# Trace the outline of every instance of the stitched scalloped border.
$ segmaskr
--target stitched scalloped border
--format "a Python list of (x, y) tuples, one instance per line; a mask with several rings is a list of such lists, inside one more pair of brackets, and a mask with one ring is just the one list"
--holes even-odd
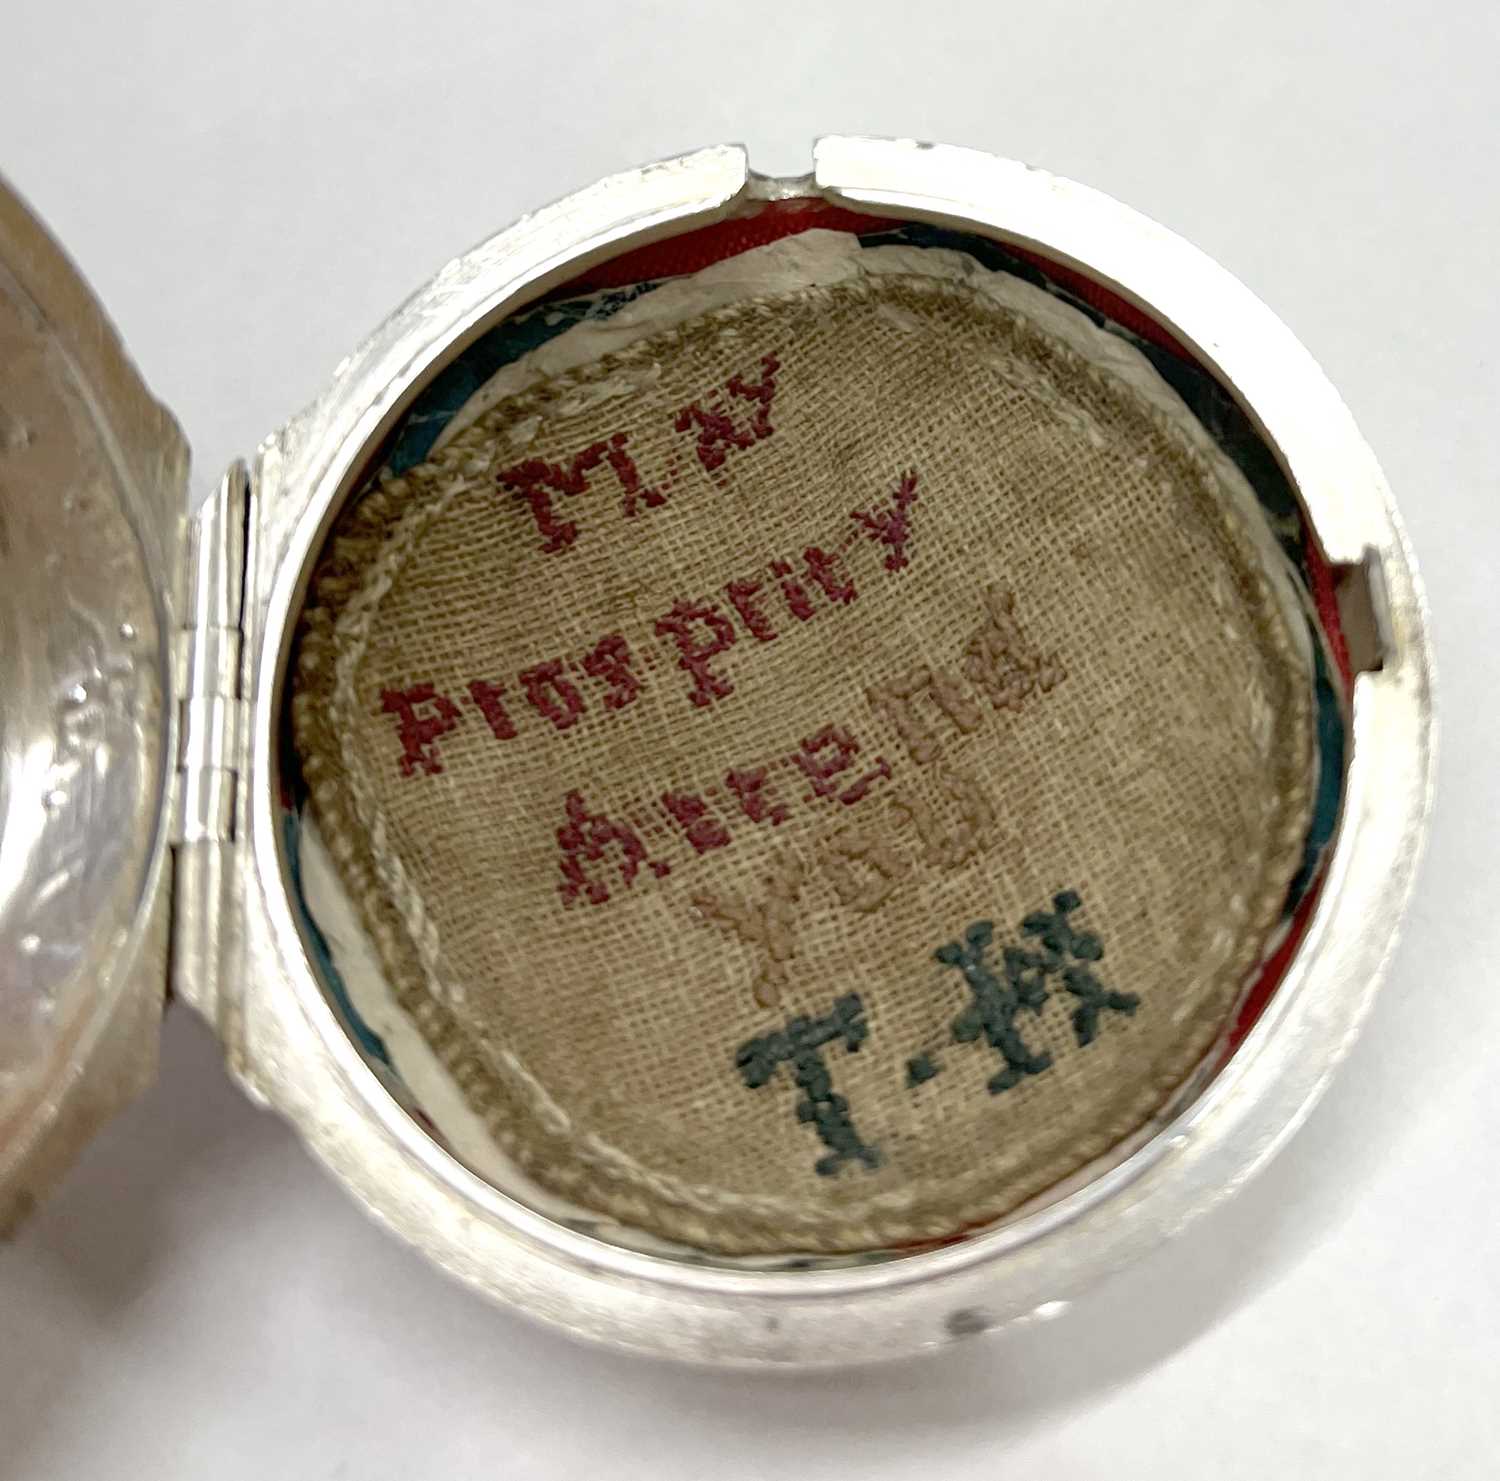
[[(923, 310), (932, 298), (951, 298), (1038, 337), (1045, 352), (1113, 397), (1123, 390), (1186, 462), (1249, 576), (1262, 618), (1258, 626), (1263, 649), (1294, 668), (1297, 649), (1262, 571), (1259, 553), (1224, 499), (1223, 475), (1166, 412), (1014, 308), (998, 304), (966, 284), (907, 274), (883, 274), (783, 292), (721, 307), (501, 402), (463, 430), (427, 462), (381, 481), (341, 520), (320, 568), (306, 612), (292, 705), (293, 732), (307, 785), (330, 851), (380, 955), (398, 999), (508, 1155), (547, 1186), (611, 1215), (705, 1248), (779, 1252), (794, 1248), (844, 1251), (939, 1237), (1003, 1214), (1105, 1152), (1146, 1123), (1197, 1064), (1229, 1010), (1276, 920), (1306, 832), (1311, 715), (1307, 688), (1292, 684), (1280, 727), (1300, 739), (1300, 746), (1268, 746), (1271, 759), (1283, 763), (1275, 781), (1282, 825), (1273, 827), (1267, 856), (1243, 861), (1263, 882), (1257, 894), (1236, 894), (1229, 907), (1239, 918), (1218, 935), (1217, 958), (1204, 965), (1212, 982), (1184, 1023), (1178, 1051), (1108, 1123), (1077, 1139), (1029, 1176), (1013, 1175), (1003, 1196), (975, 1194), (991, 1173), (983, 1165), (960, 1177), (924, 1180), (811, 1214), (800, 1200), (734, 1193), (654, 1172), (593, 1133), (579, 1128), (511, 1050), (459, 1025), (448, 1006), (463, 997), (447, 979), (435, 930), (421, 898), (387, 841), (387, 826), (337, 716), (354, 713), (354, 676), (379, 605), (428, 524), (489, 471), (484, 450), (508, 425), (545, 412), (560, 399), (716, 326), (724, 334), (749, 317), (771, 317), (789, 304), (880, 297)], [(1013, 367), (1045, 387), (1046, 371), (1017, 357)], [(923, 1213), (930, 1190), (942, 1190), (944, 1207)]]

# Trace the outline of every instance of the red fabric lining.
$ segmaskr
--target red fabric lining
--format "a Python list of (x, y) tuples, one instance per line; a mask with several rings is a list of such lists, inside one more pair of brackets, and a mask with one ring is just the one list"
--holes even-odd
[(862, 234), (898, 226), (899, 222), (866, 215), (811, 199), (769, 203), (754, 215), (729, 219), (621, 254), (572, 281), (552, 297), (566, 297), (602, 289), (628, 286), (643, 280), (687, 275), (756, 247), (816, 228)]
[(1264, 965), (1258, 978), (1246, 996), (1229, 1036), (1227, 1044), (1216, 1070), (1226, 1064), (1267, 1006), (1301, 943), (1321, 893), (1324, 878), (1320, 875), (1312, 884), (1298, 906), (1285, 939)]
[[(624, 253), (573, 280), (551, 296), (562, 297), (629, 285), (645, 280), (686, 275), (760, 246), (814, 229), (864, 234), (901, 227), (902, 220), (868, 215), (815, 200), (772, 201), (752, 215), (730, 219)], [(1006, 250), (1037, 268), (1074, 296), (1144, 339), (1183, 358), (1194, 359), (1189, 349), (1138, 307), (1075, 270), (1032, 251), (1006, 243)]]
[(1347, 643), (1342, 631), (1332, 570), (1316, 540), (1309, 534), (1306, 543), (1305, 561), (1315, 607), (1332, 656), (1343, 683), (1346, 695), (1351, 691), (1353, 682), (1352, 669)]

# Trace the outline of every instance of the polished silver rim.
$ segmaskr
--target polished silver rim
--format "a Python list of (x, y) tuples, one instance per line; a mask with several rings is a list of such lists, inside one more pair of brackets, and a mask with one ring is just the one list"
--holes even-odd
[[(1365, 1018), (1409, 892), (1430, 803), (1433, 744), (1430, 658), (1423, 593), (1381, 473), (1336, 392), (1288, 330), (1235, 279), (1177, 236), (1099, 193), (1016, 163), (953, 147), (836, 137), (816, 145), (812, 174), (790, 181), (755, 176), (741, 148), (721, 146), (613, 177), (533, 214), (451, 263), (350, 357), (323, 398), (263, 447), (257, 471), (260, 522), (245, 621), (254, 664), (243, 994), (230, 1036), (231, 1061), (249, 1089), (293, 1118), (307, 1142), (375, 1215), (445, 1268), (491, 1296), (579, 1335), (638, 1351), (722, 1364), (822, 1365), (899, 1356), (1058, 1309), (1087, 1283), (1172, 1234), (1244, 1183), (1302, 1121)], [(1314, 917), (1274, 998), (1225, 1068), (1190, 1106), (1118, 1166), (1055, 1204), (943, 1250), (856, 1268), (752, 1273), (637, 1254), (564, 1229), (485, 1184), (437, 1147), (391, 1099), (349, 1041), (318, 985), (291, 907), (275, 799), (283, 675), (310, 565), (341, 502), (374, 447), (436, 367), (502, 315), (623, 247), (722, 218), (749, 201), (800, 196), (978, 231), (1074, 265), (1147, 310), (1212, 367), (1243, 404), (1282, 461), (1330, 561), (1377, 571), (1383, 666), (1357, 677), (1343, 821)]]

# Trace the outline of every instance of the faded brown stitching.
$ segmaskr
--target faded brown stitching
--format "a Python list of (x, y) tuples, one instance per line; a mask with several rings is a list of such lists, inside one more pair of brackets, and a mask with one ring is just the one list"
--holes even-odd
[(983, 593), (987, 619), (977, 628), (966, 649), (965, 673), (987, 696), (995, 708), (1015, 710), (1036, 690), (1047, 693), (1066, 676), (1054, 655), (1045, 657), (1028, 642), (1015, 616), (1015, 594), (1011, 591), (991, 584)]
[(921, 716), (913, 702), (920, 696), (929, 695), (943, 715), (960, 734), (970, 734), (977, 730), (982, 718), (979, 709), (964, 692), (954, 676), (921, 666), (866, 690), (866, 699), (875, 713), (886, 717), (896, 730), (914, 762), (925, 767), (941, 754), (941, 742), (931, 726)]
[[(845, 826), (830, 836), (821, 857), (823, 871), (829, 880), (841, 905), (866, 914), (876, 911), (890, 898), (911, 865), (901, 853), (868, 831), (852, 826)], [(861, 880), (853, 867), (856, 863), (863, 864), (873, 877)]]
[(945, 831), (928, 802), (914, 795), (892, 798), (891, 807), (899, 819), (912, 825), (922, 841), (921, 860), (935, 867), (949, 870), (961, 868), (997, 842), (997, 825), (993, 805), (975, 779), (940, 767), (935, 774), (945, 795), (958, 806), (958, 821)]
[(758, 903), (705, 892), (693, 895), (692, 902), (707, 922), (730, 934), (760, 954), (753, 989), (755, 1001), (762, 1007), (778, 1007), (795, 953), (796, 906), (800, 898), (805, 875), (805, 868), (795, 854), (785, 852), (775, 855), (762, 882), (766, 893)]

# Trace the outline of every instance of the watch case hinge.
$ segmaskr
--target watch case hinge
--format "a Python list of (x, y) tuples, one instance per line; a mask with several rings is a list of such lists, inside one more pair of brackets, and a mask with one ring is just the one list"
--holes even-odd
[(245, 824), (243, 802), (245, 719), (243, 624), (247, 556), (252, 525), (252, 490), (246, 464), (237, 461), (228, 469), (216, 491), (191, 520), (187, 545), (187, 613), (177, 636), (178, 745), (172, 840), (175, 854), (171, 983), (174, 994), (192, 1003), (218, 1031), (233, 1058), (236, 992), (225, 979), (238, 929), (237, 861)]

